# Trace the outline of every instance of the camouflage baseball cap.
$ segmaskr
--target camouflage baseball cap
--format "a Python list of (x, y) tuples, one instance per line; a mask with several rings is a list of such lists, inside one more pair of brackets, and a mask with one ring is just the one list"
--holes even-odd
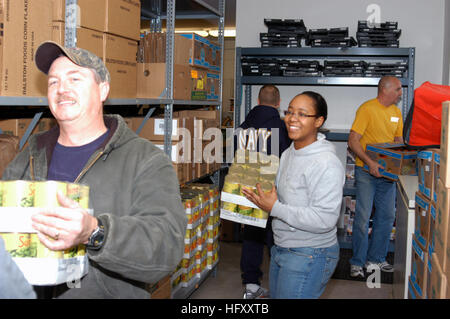
[(111, 78), (108, 70), (103, 62), (99, 57), (87, 50), (79, 48), (66, 48), (53, 41), (45, 41), (37, 49), (35, 55), (35, 62), (38, 69), (44, 73), (47, 74), (54, 60), (61, 56), (65, 56), (71, 60), (74, 63), (82, 67), (90, 68), (98, 74), (102, 82), (110, 82)]

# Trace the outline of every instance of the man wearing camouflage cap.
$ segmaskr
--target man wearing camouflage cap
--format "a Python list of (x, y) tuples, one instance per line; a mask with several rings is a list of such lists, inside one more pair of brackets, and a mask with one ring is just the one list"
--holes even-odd
[(130, 130), (120, 115), (103, 115), (103, 103), (109, 94), (110, 75), (102, 60), (90, 52), (79, 48), (65, 48), (50, 40), (40, 45), (36, 52), (35, 59), (37, 67), (48, 76), (48, 106), (59, 125), (48, 131), (32, 135), (27, 146), (6, 169), (3, 175), (3, 180), (56, 180), (90, 185), (89, 202), (95, 216), (90, 215), (75, 202), (58, 193), (58, 202), (71, 211), (65, 214), (47, 210), (33, 216), (32, 221), (42, 243), (52, 250), (64, 250), (85, 243), (89, 262), (88, 274), (82, 278), (76, 289), (64, 284), (52, 288), (52, 297), (63, 298), (149, 298), (148, 284), (156, 282), (174, 270), (182, 257), (187, 220), (181, 202), (177, 177), (167, 156), (149, 141), (139, 137)]

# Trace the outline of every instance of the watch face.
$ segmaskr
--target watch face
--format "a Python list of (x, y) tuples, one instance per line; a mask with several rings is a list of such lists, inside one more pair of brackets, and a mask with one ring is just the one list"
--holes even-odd
[(97, 249), (101, 248), (102, 245), (104, 240), (104, 227), (101, 221), (98, 218), (98, 225), (99, 225), (94, 231), (90, 237), (87, 245), (85, 245), (89, 248), (93, 249)]

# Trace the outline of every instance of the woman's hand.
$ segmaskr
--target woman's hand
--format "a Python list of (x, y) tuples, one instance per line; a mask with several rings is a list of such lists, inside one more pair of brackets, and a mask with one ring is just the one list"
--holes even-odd
[(270, 213), (273, 207), (273, 206), (277, 200), (277, 193), (274, 184), (271, 191), (265, 192), (261, 189), (261, 187), (259, 183), (257, 183), (256, 186), (258, 193), (257, 195), (253, 190), (242, 188), (242, 192), (244, 193), (245, 197), (256, 205), (263, 210), (269, 213)]

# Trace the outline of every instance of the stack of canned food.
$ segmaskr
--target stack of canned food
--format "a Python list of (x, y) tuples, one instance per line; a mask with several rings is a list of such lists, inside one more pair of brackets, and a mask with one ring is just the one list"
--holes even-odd
[(181, 195), (186, 214), (188, 218), (188, 223), (185, 238), (185, 248), (183, 257), (177, 268), (172, 275), (172, 295), (181, 288), (191, 287), (197, 283), (217, 264), (219, 247), (218, 243), (219, 233), (219, 191), (218, 187), (212, 184), (197, 184), (193, 183), (181, 189)]
[(224, 219), (231, 220), (237, 222), (261, 227), (265, 227), (268, 217), (268, 213), (260, 209), (247, 200), (244, 196), (242, 189), (250, 189), (257, 192), (256, 183), (260, 184), (262, 191), (266, 192), (271, 191), (274, 183), (279, 163), (279, 158), (273, 155), (269, 156), (256, 152), (237, 152), (235, 159), (230, 168), (228, 174), (225, 178), (224, 184), (222, 192), (220, 217)]
[[(85, 256), (85, 245), (80, 245), (64, 251), (54, 251), (49, 249), (40, 242), (36, 232), (18, 232), (17, 229), (11, 229), (6, 232), (4, 228), (0, 234), (3, 239), (7, 250), (24, 273), (25, 277), (33, 284), (55, 284), (51, 278), (60, 278), (56, 280), (64, 282), (63, 275), (54, 273), (64, 269), (64, 265), (73, 264), (79, 262), (86, 263), (83, 260)], [(41, 208), (51, 208), (60, 206), (56, 195), (58, 191), (75, 201), (79, 203), (82, 208), (88, 209), (89, 205), (89, 187), (85, 185), (53, 181), (34, 181), (16, 180), (12, 181), (0, 181), (0, 208), (3, 214), (9, 214), (8, 219), (18, 218), (17, 214), (31, 208), (37, 212)], [(44, 273), (39, 273), (36, 269), (42, 269)], [(73, 259), (81, 259), (74, 262)]]

